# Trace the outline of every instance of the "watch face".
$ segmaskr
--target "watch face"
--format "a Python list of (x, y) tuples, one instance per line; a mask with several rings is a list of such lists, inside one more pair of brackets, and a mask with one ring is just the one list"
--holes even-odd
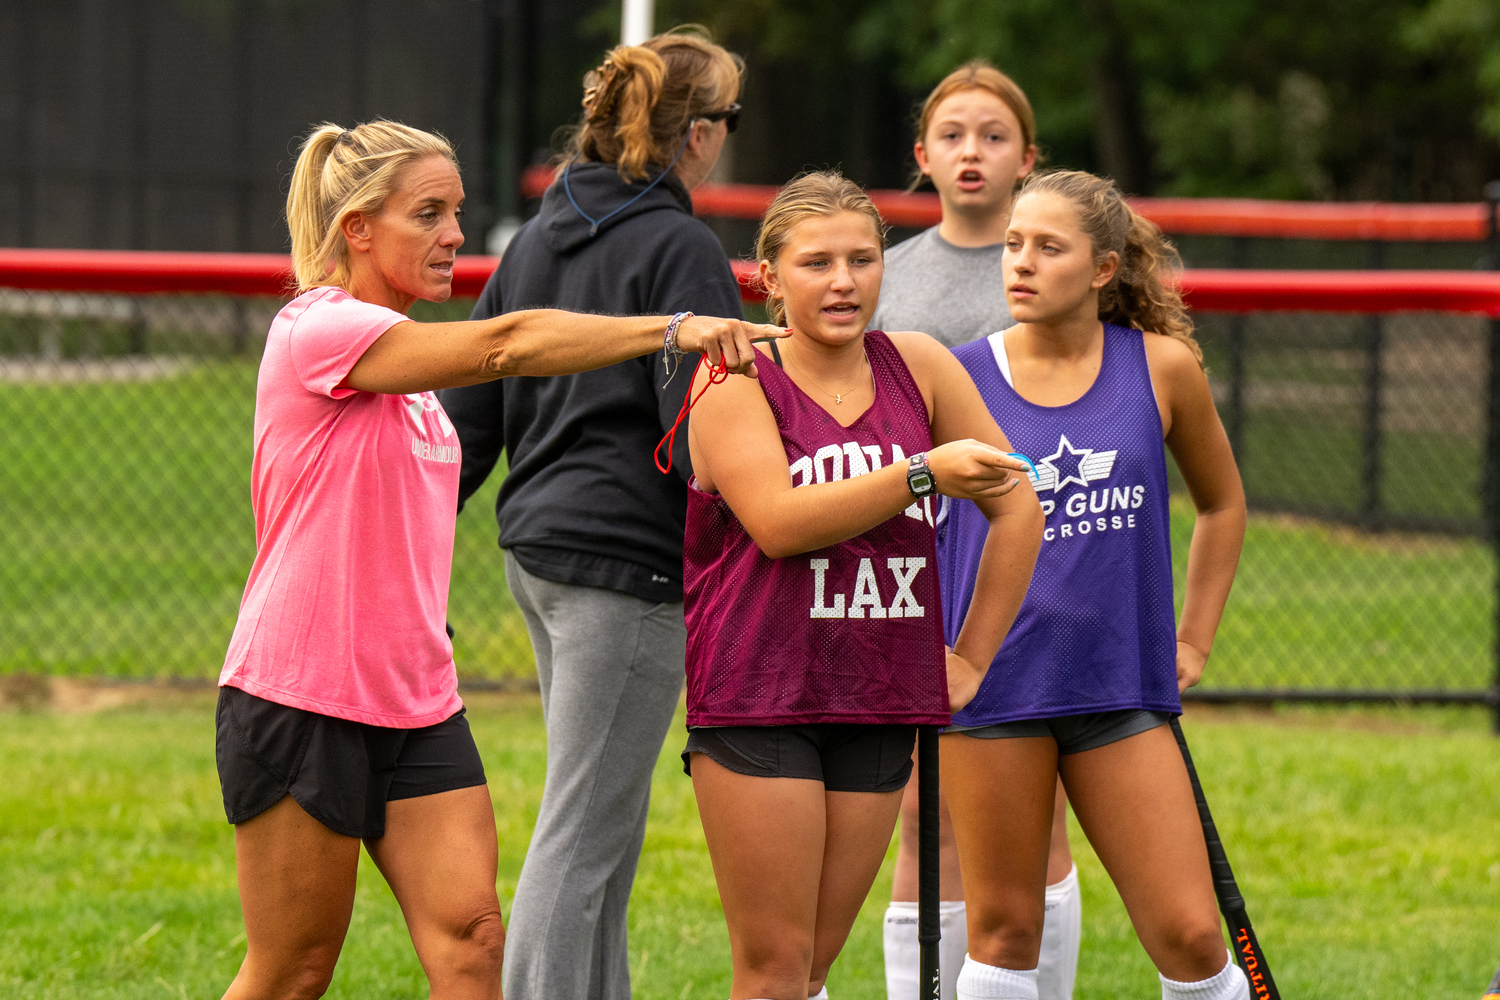
[(934, 481), (930, 472), (925, 469), (911, 471), (908, 477), (909, 486), (914, 494), (920, 496), (929, 494), (934, 491)]

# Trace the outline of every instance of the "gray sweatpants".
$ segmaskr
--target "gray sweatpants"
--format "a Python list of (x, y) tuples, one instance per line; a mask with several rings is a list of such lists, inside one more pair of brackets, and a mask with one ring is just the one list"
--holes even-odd
[(536, 660), (548, 740), (546, 783), (534, 834), (520, 876), (507, 930), (503, 984), (507, 1000), (630, 1000), (627, 949), (627, 904), (644, 836), (652, 772), (666, 737), (683, 683), (686, 636), (681, 603), (656, 604), (615, 591), (547, 582), (526, 572), (507, 551), (505, 558), (507, 581), (526, 622)]

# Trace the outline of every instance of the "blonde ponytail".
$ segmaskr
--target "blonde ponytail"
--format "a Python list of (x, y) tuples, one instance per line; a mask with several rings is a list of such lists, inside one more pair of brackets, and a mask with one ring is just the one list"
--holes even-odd
[(681, 148), (693, 118), (728, 108), (738, 97), (744, 62), (710, 40), (705, 29), (690, 25), (657, 36), (638, 46), (619, 45), (610, 51), (600, 66), (586, 74), (582, 123), (570, 134), (566, 159), (614, 164), (624, 180), (645, 179), (651, 167), (664, 168)]
[(429, 156), (443, 156), (458, 167), (452, 147), (444, 137), (388, 121), (372, 121), (347, 130), (330, 123), (319, 124), (303, 143), (293, 172), (285, 209), (291, 238), (293, 268), (299, 292), (320, 286), (346, 287), (348, 280), (348, 248), (342, 232), (343, 221), (354, 212), (376, 214), (396, 189), (401, 171), (409, 164)]
[(1131, 208), (1113, 181), (1080, 171), (1056, 170), (1030, 175), (1022, 185), (1020, 197), (1051, 192), (1069, 200), (1078, 211), (1080, 227), (1091, 241), (1097, 261), (1114, 252), (1119, 256), (1119, 266), (1113, 280), (1100, 291), (1098, 316), (1103, 321), (1171, 337), (1184, 343), (1202, 365), (1203, 353), (1194, 336), (1194, 326), (1182, 298), (1175, 275), (1181, 264), (1177, 251), (1156, 226)]

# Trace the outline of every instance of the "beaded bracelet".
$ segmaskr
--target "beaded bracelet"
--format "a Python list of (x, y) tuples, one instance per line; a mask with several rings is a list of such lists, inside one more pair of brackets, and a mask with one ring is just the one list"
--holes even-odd
[(667, 382), (663, 385), (669, 384), (675, 374), (684, 353), (677, 344), (677, 335), (682, 322), (695, 316), (692, 312), (677, 312), (668, 322), (664, 337), (664, 367), (667, 372)]

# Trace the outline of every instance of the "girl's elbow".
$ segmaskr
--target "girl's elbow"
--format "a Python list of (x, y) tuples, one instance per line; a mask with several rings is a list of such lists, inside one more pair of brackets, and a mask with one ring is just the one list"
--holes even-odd
[(994, 527), (1007, 533), (1010, 539), (1010, 546), (1027, 549), (1034, 553), (1040, 549), (1047, 519), (1034, 495), (1023, 509), (1015, 511), (1010, 516), (996, 520)]
[(746, 533), (761, 553), (768, 559), (779, 559), (791, 554), (785, 542), (774, 529), (764, 530), (746, 523), (742, 516), (740, 522)]
[(806, 549), (778, 540), (762, 540), (757, 538), (752, 534), (752, 538), (761, 552), (769, 559), (782, 559), (797, 555), (806, 550)]
[(1248, 519), (1248, 506), (1243, 493), (1239, 493), (1231, 497), (1228, 497), (1216, 502), (1195, 506), (1195, 513), (1197, 517), (1202, 518), (1219, 519), (1244, 524)]
[(768, 526), (761, 531), (746, 525), (746, 531), (759, 550), (769, 559), (781, 559), (798, 555), (819, 547), (819, 544), (789, 532), (780, 526)]
[(1039, 500), (1031, 493), (1026, 509), (1027, 524), (1030, 531), (1040, 537), (1045, 527), (1046, 517)]
[(1016, 503), (1007, 509), (996, 510), (990, 518), (992, 525), (1005, 525), (1028, 536), (1035, 534), (1039, 540), (1045, 527), (1046, 517), (1042, 510), (1040, 502), (1034, 493), (1027, 491), (1024, 496), (1015, 497)]

